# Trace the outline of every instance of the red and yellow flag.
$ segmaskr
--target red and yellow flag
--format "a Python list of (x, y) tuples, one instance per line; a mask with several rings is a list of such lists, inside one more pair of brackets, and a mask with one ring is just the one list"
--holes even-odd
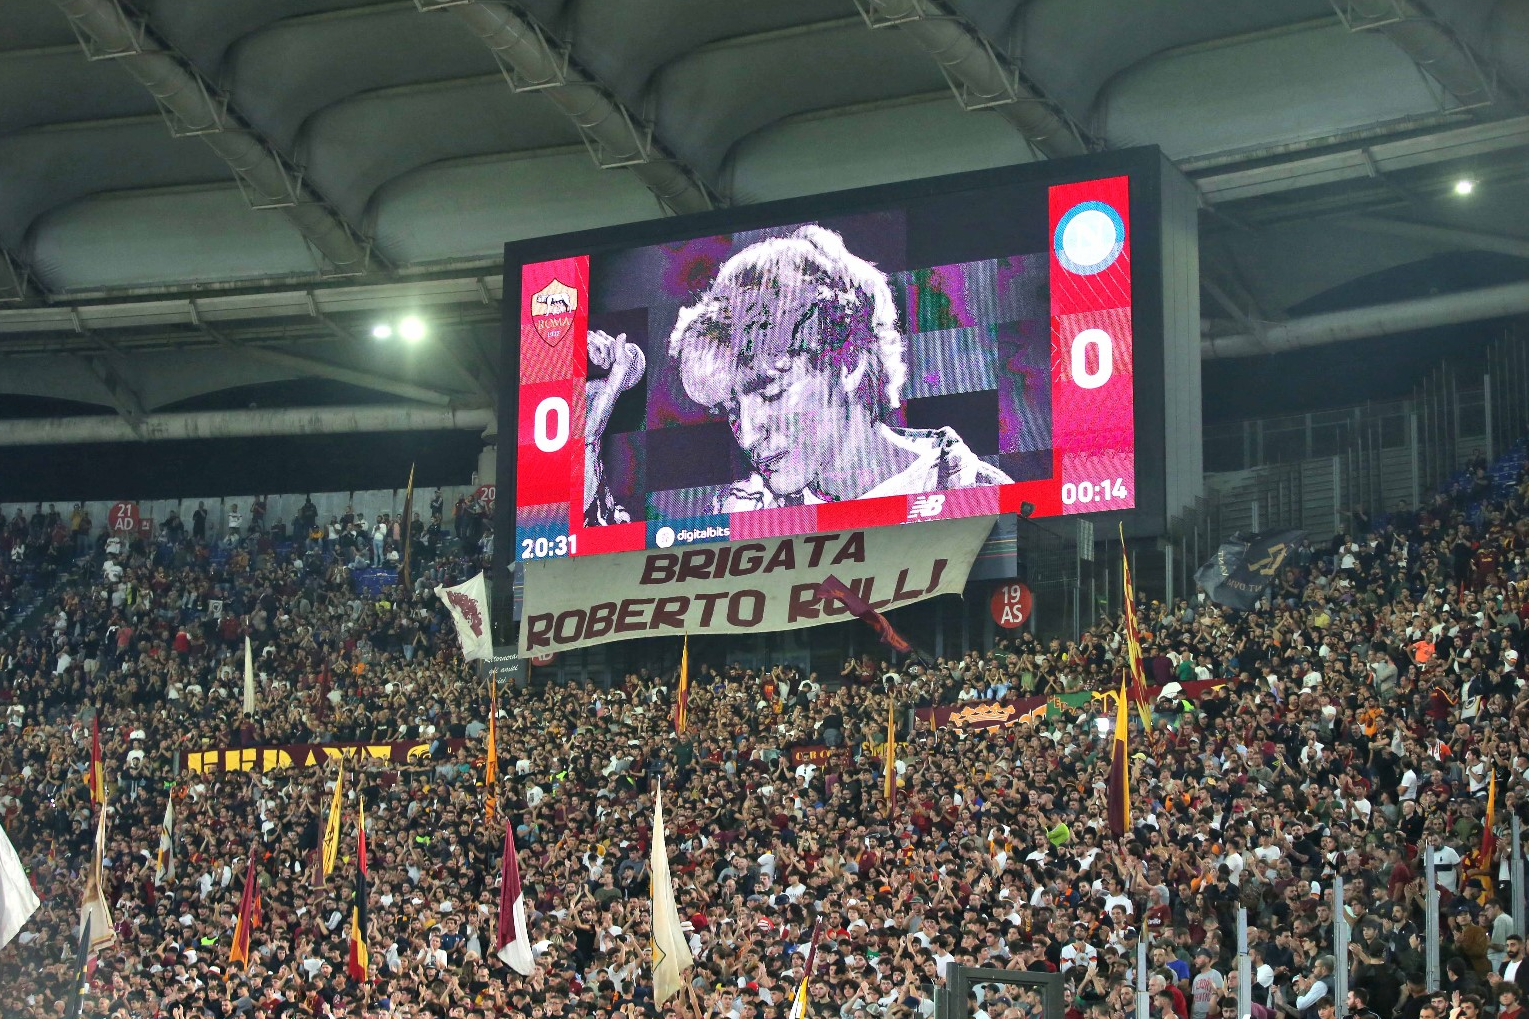
[(1489, 871), (1495, 855), (1497, 841), (1494, 829), (1495, 823), (1496, 775), (1494, 766), (1489, 781), (1488, 796), (1481, 841), (1477, 854), (1476, 867), (1487, 872), (1489, 877), (1496, 877)]
[(229, 968), (230, 972), (235, 963), (240, 963), (247, 971), (250, 952), (250, 938), (252, 929), (261, 924), (261, 911), (260, 896), (255, 870), (256, 860), (255, 851), (252, 847), (237, 921), (229, 957)]
[(1141, 635), (1136, 609), (1134, 586), (1127, 554), (1122, 522), (1120, 526), (1124, 609), (1124, 626), (1128, 652), (1129, 672), (1132, 694), (1136, 701), (1137, 709), (1145, 731), (1150, 734), (1152, 728), (1151, 712), (1152, 705), (1145, 678), (1140, 641)]
[(347, 963), (347, 972), (356, 982), (366, 982), (369, 975), (369, 952), (366, 940), (368, 924), (368, 873), (364, 805), (364, 799), (360, 799), (358, 807), (358, 830), (357, 873), (353, 897), (353, 905), (349, 937), (349, 953)]
[(815, 967), (817, 953), (822, 931), (822, 925), (820, 920), (814, 923), (809, 949), (806, 955), (804, 966), (804, 974), (794, 995), (788, 1014), (788, 1019), (807, 1019), (809, 1006), (809, 988)]
[(688, 721), (688, 691), (689, 687), (688, 664), (688, 633), (684, 638), (681, 663), (679, 673), (674, 719), (675, 732), (679, 736), (683, 736), (687, 733)]
[(1116, 720), (1107, 790), (1107, 819), (1110, 831), (1117, 836), (1123, 836), (1130, 830), (1131, 822), (1129, 775), (1129, 730), (1126, 681), (1123, 676), (1117, 701)]
[(498, 768), (497, 733), (496, 725), (497, 705), (497, 681), (495, 676), (491, 673), (489, 716), (486, 741), (486, 757), (484, 781), (486, 798), (485, 809), (485, 817), (488, 824), (495, 821), (497, 806)]
[(98, 807), (105, 803), (105, 793), (104, 774), (98, 716), (92, 719), (92, 734), (90, 767), (86, 777), (86, 782), (89, 787), (92, 805)]

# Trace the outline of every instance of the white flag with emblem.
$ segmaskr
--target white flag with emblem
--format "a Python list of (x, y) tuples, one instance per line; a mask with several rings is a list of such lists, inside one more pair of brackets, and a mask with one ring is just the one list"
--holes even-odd
[(482, 572), (456, 587), (437, 586), (435, 593), (449, 609), (461, 644), (464, 656), (468, 660), (485, 660), (493, 657), (493, 643), (489, 622), (489, 607), (484, 576)]
[(90, 932), (90, 952), (95, 953), (115, 943), (116, 938), (113, 923), (104, 890), (103, 864), (107, 807), (104, 802), (99, 809), (92, 860), (86, 879), (86, 885), (81, 908), (79, 930)]
[(682, 973), (692, 967), (693, 960), (676, 908), (667, 855), (660, 789), (655, 781), (655, 813), (650, 863), (652, 907), (652, 965), (655, 1001), (660, 1005), (682, 988)]

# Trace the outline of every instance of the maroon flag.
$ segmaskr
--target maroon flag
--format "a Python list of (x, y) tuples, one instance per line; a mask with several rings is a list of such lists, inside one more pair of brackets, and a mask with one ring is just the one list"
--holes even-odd
[(816, 593), (820, 599), (838, 601), (852, 614), (870, 626), (877, 634), (881, 641), (899, 653), (912, 653), (912, 646), (891, 625), (885, 617), (874, 609), (867, 601), (834, 576), (830, 575), (819, 586)]
[(529, 975), (534, 967), (534, 959), (528, 935), (526, 914), (512, 824), (507, 820), (505, 826), (505, 840), (502, 860), (501, 899), (495, 941), (495, 950), (499, 958), (521, 975)]

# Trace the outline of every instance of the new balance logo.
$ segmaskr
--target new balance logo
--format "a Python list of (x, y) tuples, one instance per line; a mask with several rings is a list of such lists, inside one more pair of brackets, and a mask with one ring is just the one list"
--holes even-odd
[(942, 511), (946, 496), (942, 494), (921, 495), (915, 499), (910, 507), (907, 518), (908, 520), (933, 518), (938, 516)]

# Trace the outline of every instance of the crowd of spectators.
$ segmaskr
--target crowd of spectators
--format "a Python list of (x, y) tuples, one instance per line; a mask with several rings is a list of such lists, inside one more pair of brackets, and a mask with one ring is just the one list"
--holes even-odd
[(325, 519), (309, 495), (288, 521), (268, 512), (269, 500), (261, 495), (243, 506), (234, 501), (211, 508), (202, 500), (185, 513), (174, 507), (140, 533), (114, 529), (109, 521), (94, 521), (86, 504), (76, 503), (64, 512), (55, 504), (37, 503), (29, 510), (18, 505), (9, 517), (0, 514), (0, 575), (36, 575), (44, 586), (79, 559), (94, 554), (100, 562), (122, 560), (125, 547), (136, 540), (169, 552), (180, 551), (193, 555), (236, 550), (269, 555), (277, 552), (320, 553), (326, 561), (337, 559), (349, 567), (397, 567), (407, 542), (414, 563), (456, 556), (486, 558), (492, 555), (492, 504), (480, 501), (476, 494), (461, 494), (449, 508), (441, 490), (421, 490), (406, 523), (402, 514), (380, 509), (372, 520), (351, 505)]
[[(316, 569), (299, 548), (209, 558), (190, 537), (173, 549), (123, 547), (116, 580), (96, 568), (58, 585), (40, 624), (0, 642), (0, 816), (45, 904), (0, 958), (0, 1016), (59, 1016), (73, 978), (76, 923), (94, 827), (85, 774), (93, 722), (99, 721), (109, 786), (105, 885), (117, 933), (91, 975), (84, 1014), (114, 1019), (341, 1016), (563, 1019), (704, 1012), (706, 1019), (773, 1019), (786, 1013), (815, 920), (824, 928), (808, 1014), (843, 1019), (928, 1017), (953, 964), (1062, 973), (1070, 1019), (1126, 1019), (1137, 943), (1148, 938), (1152, 1019), (1232, 1019), (1236, 1015), (1235, 912), (1247, 907), (1258, 1019), (1332, 1019), (1332, 876), (1343, 873), (1351, 944), (1348, 1010), (1363, 1019), (1518, 1019), (1529, 968), (1509, 915), (1506, 838), (1490, 861), (1474, 859), (1491, 788), (1499, 823), (1523, 809), (1529, 774), (1529, 698), (1520, 664), (1529, 612), (1527, 486), (1499, 491), (1470, 485), (1293, 553), (1260, 610), (1239, 614), (1199, 599), (1141, 605), (1149, 682), (1170, 687), (1152, 709), (1152, 733), (1133, 733), (1133, 831), (1115, 838), (1104, 821), (1109, 748), (1095, 706), (976, 732), (903, 719), (896, 751), (899, 803), (889, 811), (880, 786), (889, 690), (909, 709), (989, 696), (1115, 688), (1126, 656), (1119, 626), (1107, 618), (1070, 642), (1016, 634), (926, 667), (880, 663), (825, 677), (762, 663), (695, 663), (687, 734), (672, 733), (672, 670), (590, 685), (509, 687), (500, 693), (500, 812), (515, 828), (538, 967), (523, 979), (493, 954), (502, 828), (483, 817), (484, 683), (461, 664), (446, 616), (426, 586), (362, 597), (338, 560)], [(181, 771), (178, 750), (336, 741), (420, 740), (430, 753), (406, 764), (369, 760), (347, 768), (342, 863), (320, 888), (309, 873), (336, 773), (333, 764), (211, 774)], [(654, 781), (662, 780), (677, 900), (696, 959), (691, 994), (654, 1006), (650, 979), (648, 858)], [(365, 796), (370, 857), (370, 981), (345, 975), (358, 796)], [(1421, 847), (1439, 850), (1446, 972), (1438, 994), (1423, 990)], [(255, 854), (264, 911), (248, 968), (227, 961), (249, 854)], [(1038, 995), (989, 984), (967, 1005), (978, 1019), (1038, 1018)], [(155, 851), (167, 796), (177, 805), (175, 877), (155, 886)], [(240, 652), (248, 635), (260, 671), (258, 712), (242, 718)], [(792, 764), (790, 746), (833, 746), (831, 760)], [(1206, 677), (1227, 682), (1187, 701), (1182, 685)]]

